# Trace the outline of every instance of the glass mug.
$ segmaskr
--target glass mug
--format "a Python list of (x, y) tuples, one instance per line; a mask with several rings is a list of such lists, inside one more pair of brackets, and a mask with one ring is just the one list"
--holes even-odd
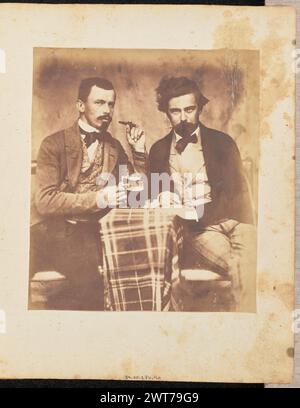
[[(139, 200), (138, 199), (140, 191), (141, 193), (144, 189), (144, 185), (142, 176), (138, 174), (131, 174), (133, 175), (128, 175), (122, 176), (120, 185), (121, 184), (126, 191), (127, 193), (127, 200), (125, 208), (141, 208), (141, 204)], [(135, 198), (137, 198), (136, 202), (134, 202)]]

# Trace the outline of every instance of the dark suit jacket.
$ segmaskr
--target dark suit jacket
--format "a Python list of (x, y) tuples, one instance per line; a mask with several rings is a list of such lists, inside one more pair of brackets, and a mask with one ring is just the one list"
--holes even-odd
[[(34, 197), (32, 201), (31, 222), (32, 226), (46, 217), (55, 216), (68, 216), (93, 213), (99, 211), (96, 202), (96, 192), (91, 191), (86, 193), (78, 194), (74, 192), (77, 184), (81, 168), (83, 155), (82, 151), (81, 138), (77, 121), (73, 126), (67, 129), (58, 132), (45, 138), (42, 143), (39, 152), (37, 160), (36, 183)], [(107, 132), (104, 136), (104, 160), (102, 173), (110, 173), (118, 178), (118, 166), (122, 164), (128, 166), (130, 172), (135, 171), (145, 171), (146, 163), (146, 157), (141, 153), (133, 153), (134, 166), (130, 163), (126, 154), (120, 142), (114, 138)]]
[[(239, 152), (235, 142), (230, 136), (219, 131), (205, 127), (202, 123), (200, 123), (201, 139), (208, 180), (211, 186), (211, 190), (212, 202), (204, 205), (204, 215), (200, 221), (201, 225), (206, 225), (213, 224), (224, 218), (231, 218), (244, 223), (253, 223), (252, 211), (248, 189)], [(155, 143), (150, 150), (149, 157), (150, 173), (161, 173), (165, 172), (170, 174), (169, 161), (172, 138), (173, 131), (166, 136)]]

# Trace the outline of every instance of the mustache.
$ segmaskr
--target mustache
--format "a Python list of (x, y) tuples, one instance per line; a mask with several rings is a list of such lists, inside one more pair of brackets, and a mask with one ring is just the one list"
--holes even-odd
[(197, 126), (197, 124), (186, 122), (188, 121), (181, 121), (180, 123), (175, 126), (175, 132), (182, 136), (187, 136), (191, 134), (196, 128)]
[(102, 115), (97, 118), (98, 119), (99, 119), (104, 120), (102, 119), (110, 121), (112, 120), (112, 117), (109, 115)]

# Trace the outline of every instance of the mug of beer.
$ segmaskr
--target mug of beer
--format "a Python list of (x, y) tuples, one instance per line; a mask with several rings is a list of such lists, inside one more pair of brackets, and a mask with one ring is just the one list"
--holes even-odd
[(121, 183), (126, 190), (127, 192), (127, 203), (129, 207), (135, 208), (139, 208), (141, 207), (141, 203), (139, 199), (139, 193), (143, 191), (144, 190), (144, 186), (143, 179), (141, 175), (134, 173), (136, 174), (127, 175), (122, 177), (121, 182)]

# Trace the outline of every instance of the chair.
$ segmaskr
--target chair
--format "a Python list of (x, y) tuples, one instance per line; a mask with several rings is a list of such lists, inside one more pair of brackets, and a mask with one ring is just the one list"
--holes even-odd
[(230, 280), (222, 277), (216, 273), (206, 269), (198, 269), (181, 269), (180, 288), (181, 306), (183, 311), (199, 311), (203, 312), (222, 311), (233, 311), (235, 307), (234, 298), (232, 292), (232, 284)]
[(65, 288), (67, 283), (65, 276), (56, 271), (43, 271), (35, 273), (30, 282), (29, 297), (29, 309), (46, 309), (50, 299), (59, 296), (60, 292)]

